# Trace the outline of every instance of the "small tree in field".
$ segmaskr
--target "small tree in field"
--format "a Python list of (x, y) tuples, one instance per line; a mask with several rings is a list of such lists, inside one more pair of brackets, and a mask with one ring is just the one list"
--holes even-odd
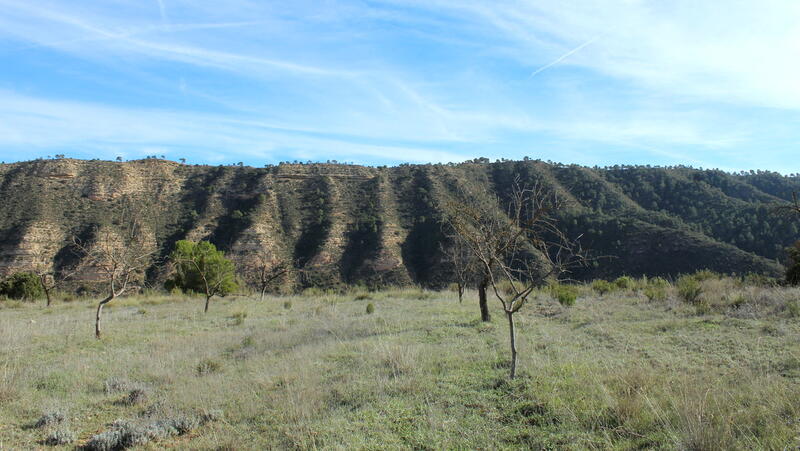
[[(521, 185), (516, 180), (507, 203), (507, 211), (498, 210), (496, 206), (503, 204), (500, 199), (486, 191), (479, 193), (462, 193), (449, 210), (449, 220), (455, 232), (466, 244), (478, 262), (494, 293), (501, 303), (508, 322), (511, 353), (510, 379), (516, 377), (517, 355), (514, 316), (525, 304), (532, 292), (552, 278), (556, 278), (568, 272), (569, 268), (582, 264), (585, 260), (576, 241), (569, 239), (559, 228), (556, 216), (564, 207), (564, 203), (554, 192), (546, 190), (543, 185), (537, 184), (529, 188)], [(500, 288), (501, 281), (506, 284), (505, 290)]]
[(182, 240), (177, 242), (174, 250), (170, 255), (170, 259), (175, 266), (175, 276), (167, 282), (167, 289), (176, 287), (186, 291), (192, 291), (204, 294), (205, 298), (204, 312), (208, 312), (210, 299), (214, 296), (224, 296), (233, 292), (239, 287), (235, 279), (235, 271), (233, 262), (225, 257), (224, 253), (216, 249), (215, 245), (207, 241), (197, 242)]
[(443, 244), (441, 245), (442, 253), (452, 269), (452, 275), (456, 285), (459, 303), (463, 301), (463, 295), (467, 286), (475, 279), (475, 275), (477, 268), (476, 261), (469, 248), (462, 238), (456, 233), (448, 233), (448, 237), (450, 242), (450, 246)]
[(102, 311), (105, 305), (126, 292), (139, 288), (139, 283), (143, 280), (145, 271), (152, 263), (155, 251), (147, 245), (139, 212), (133, 209), (132, 204), (123, 202), (120, 214), (121, 219), (115, 222), (118, 226), (95, 226), (92, 233), (93, 240), (86, 242), (76, 237), (72, 239), (81, 261), (75, 272), (91, 273), (92, 281), (106, 284), (107, 296), (98, 303), (95, 319), (95, 335), (98, 340), (101, 336), (100, 326)]
[(260, 293), (260, 300), (263, 301), (266, 291), (277, 281), (289, 271), (290, 267), (285, 261), (274, 259), (271, 255), (262, 252), (256, 255), (250, 260), (242, 264), (242, 273), (247, 282), (258, 289)]
[(37, 275), (41, 287), (44, 293), (47, 307), (51, 306), (52, 300), (52, 293), (60, 284), (69, 279), (74, 275), (72, 271), (64, 269), (57, 271), (53, 269), (49, 258), (44, 251), (33, 253), (35, 263), (34, 264), (33, 273)]

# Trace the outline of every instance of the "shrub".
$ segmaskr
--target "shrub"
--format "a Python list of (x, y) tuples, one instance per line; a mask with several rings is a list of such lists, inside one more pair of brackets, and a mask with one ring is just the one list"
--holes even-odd
[(577, 299), (579, 293), (577, 288), (573, 286), (559, 284), (551, 286), (551, 295), (563, 306), (569, 307), (573, 305)]
[(699, 270), (694, 273), (692, 277), (699, 282), (714, 279), (719, 279), (720, 275), (719, 274), (707, 269), (702, 269), (704, 270)]
[(635, 284), (634, 280), (630, 277), (626, 276), (621, 276), (614, 280), (613, 284), (619, 289), (626, 290), (634, 288)]
[(209, 358), (205, 358), (199, 363), (196, 368), (197, 374), (201, 376), (213, 373), (220, 371), (222, 366), (220, 362)]
[(693, 276), (684, 275), (677, 280), (676, 284), (679, 296), (686, 302), (693, 304), (697, 303), (702, 292), (702, 287), (700, 282)]
[(42, 416), (38, 419), (34, 426), (36, 428), (41, 428), (50, 427), (61, 424), (65, 422), (67, 418), (66, 414), (60, 410), (54, 410), (50, 411), (44, 412)]
[(15, 273), (0, 284), (0, 293), (12, 299), (31, 301), (36, 299), (44, 295), (43, 289), (39, 278), (36, 274), (25, 272)]
[(48, 433), (44, 440), (44, 444), (51, 446), (61, 446), (69, 444), (74, 442), (77, 438), (76, 434), (64, 427), (59, 427), (54, 429)]
[(592, 282), (592, 289), (601, 295), (608, 293), (613, 291), (615, 287), (612, 283), (602, 279), (597, 279)]
[(375, 309), (373, 303), (368, 303), (366, 307), (366, 312), (367, 314), (371, 314), (374, 313)]
[(653, 277), (655, 278), (651, 278), (647, 281), (647, 285), (650, 286), (654, 287), (665, 288), (669, 287), (670, 283), (669, 281), (661, 277)]
[(662, 301), (666, 300), (667, 296), (667, 292), (665, 287), (660, 286), (648, 285), (644, 290), (645, 295), (649, 301)]
[(125, 399), (125, 404), (130, 405), (137, 405), (142, 404), (148, 400), (148, 394), (146, 390), (142, 388), (135, 388), (129, 392)]
[(786, 303), (786, 310), (790, 318), (800, 318), (800, 303), (797, 299), (793, 299)]
[(283, 304), (284, 309), (288, 310), (292, 308), (292, 302), (290, 301), (285, 301)]
[(235, 312), (231, 317), (234, 321), (234, 325), (242, 325), (247, 317), (247, 313), (245, 312)]
[(65, 428), (56, 428), (47, 435), (44, 440), (44, 444), (51, 446), (61, 446), (69, 444), (74, 442), (77, 438), (76, 434), (69, 430)]

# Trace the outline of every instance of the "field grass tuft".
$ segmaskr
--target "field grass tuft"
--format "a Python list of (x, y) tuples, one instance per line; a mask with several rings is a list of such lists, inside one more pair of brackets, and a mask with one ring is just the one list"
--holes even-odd
[[(744, 286), (722, 277), (695, 278), (700, 292), (690, 303), (668, 282), (636, 280), (574, 288), (579, 294), (572, 305), (561, 305), (546, 288), (518, 313), (519, 378), (508, 381), (508, 330), (496, 300), (490, 300), (495, 321), (480, 323), (475, 292), (469, 292), (460, 305), (454, 293), (407, 289), (361, 294), (312, 293), (257, 301), (244, 297), (220, 299), (204, 316), (200, 299), (162, 296), (123, 299), (106, 313), (104, 339), (93, 338), (93, 304), (82, 300), (56, 304), (48, 310), (37, 304), (6, 305), (0, 313), (0, 446), (21, 450), (46, 445), (56, 449), (121, 447), (199, 449), (695, 449), (793, 449), (800, 446), (800, 322), (795, 311), (800, 289)], [(364, 314), (367, 303), (375, 305), (372, 314)]]

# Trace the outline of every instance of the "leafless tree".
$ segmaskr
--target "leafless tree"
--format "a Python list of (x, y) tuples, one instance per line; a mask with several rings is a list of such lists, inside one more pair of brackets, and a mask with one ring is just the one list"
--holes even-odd
[(94, 226), (91, 241), (84, 241), (74, 236), (73, 244), (81, 260), (78, 268), (84, 274), (88, 273), (93, 280), (102, 283), (107, 291), (107, 296), (98, 303), (95, 318), (95, 337), (99, 339), (101, 335), (100, 323), (103, 307), (111, 301), (127, 292), (139, 288), (139, 284), (143, 279), (145, 270), (152, 264), (155, 252), (146, 242), (141, 221), (135, 209), (129, 203), (121, 207), (120, 218), (115, 225)]
[[(454, 231), (466, 244), (476, 259), (494, 293), (501, 303), (508, 321), (511, 353), (510, 378), (516, 377), (517, 355), (514, 316), (524, 305), (536, 288), (542, 286), (551, 278), (560, 278), (576, 266), (584, 264), (586, 260), (576, 239), (570, 239), (559, 227), (557, 215), (564, 207), (564, 201), (540, 182), (528, 188), (522, 185), (516, 179), (508, 200), (506, 212), (496, 207), (504, 203), (496, 196), (486, 191), (478, 193), (462, 193), (448, 209), (450, 223)], [(508, 288), (500, 289), (500, 282), (507, 284)]]
[(74, 269), (65, 269), (57, 272), (53, 268), (51, 263), (48, 259), (44, 252), (36, 252), (34, 256), (33, 272), (39, 277), (40, 284), (45, 294), (47, 307), (51, 306), (52, 300), (52, 293), (60, 284), (74, 275)]
[(273, 255), (261, 252), (240, 264), (242, 268), (242, 273), (245, 279), (250, 284), (258, 288), (260, 292), (260, 300), (263, 301), (266, 292), (276, 281), (289, 272), (290, 267), (287, 262), (273, 258)]
[(459, 303), (463, 302), (463, 295), (467, 286), (475, 280), (475, 275), (477, 268), (476, 261), (471, 251), (461, 236), (449, 230), (447, 232), (449, 244), (441, 243), (442, 253), (446, 261), (450, 264), (455, 281), (457, 290)]

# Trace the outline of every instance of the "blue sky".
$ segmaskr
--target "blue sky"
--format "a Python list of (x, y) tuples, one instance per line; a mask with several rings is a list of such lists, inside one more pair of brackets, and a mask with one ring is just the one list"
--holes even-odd
[(642, 164), (681, 164), (730, 170), (764, 169), (800, 173), (800, 2), (793, 0), (688, 0), (660, 1), (631, 0), (489, 1), (457, 0), (322, 0), (306, 1), (114, 0), (92, 1), (0, 0), (0, 159), (7, 162), (61, 154), (76, 158), (131, 159), (152, 155), (211, 164), (244, 162), (255, 166), (287, 160), (334, 160), (368, 164), (462, 161), (480, 156), (518, 159), (524, 156), (585, 165)]

